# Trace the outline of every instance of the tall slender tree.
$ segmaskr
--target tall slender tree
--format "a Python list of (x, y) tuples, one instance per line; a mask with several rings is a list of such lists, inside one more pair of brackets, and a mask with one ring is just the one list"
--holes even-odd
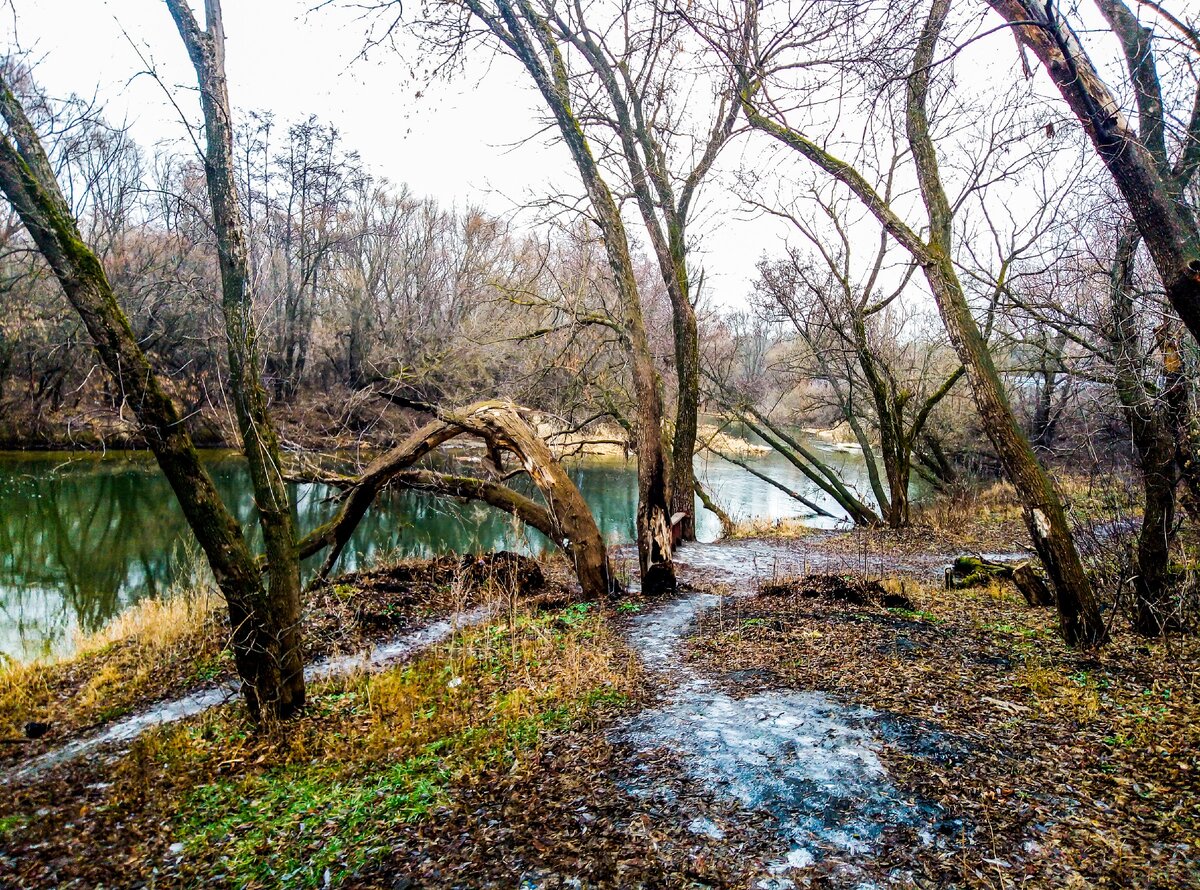
[[(138, 342), (97, 255), (86, 243), (59, 185), (52, 164), (5, 71), (0, 71), (0, 111), (8, 131), (0, 135), (0, 188), (20, 218), (86, 328), (101, 359), (139, 423), (141, 433), (171, 485), (184, 514), (205, 555), (228, 608), (234, 656), (247, 706), (254, 717), (286, 717), (303, 705), (304, 697), (297, 619), (289, 605), (284, 605), (263, 585), (259, 568), (237, 521), (224, 504), (203, 464), (183, 421)], [(285, 576), (297, 559), (294, 546), (290, 552), (269, 554), (268, 565), (272, 578)], [(271, 560), (282, 556), (282, 569)]]
[(234, 173), (233, 126), (225, 69), (225, 34), (220, 0), (205, 0), (205, 28), (201, 28), (186, 0), (165, 0), (196, 73), (204, 122), (205, 146), (204, 169), (213, 220), (219, 263), (231, 392), (253, 489), (269, 567), (267, 597), (278, 624), (268, 654), (279, 674), (279, 703), (272, 710), (286, 716), (304, 705), (304, 688), (300, 622), (301, 612), (300, 560), (292, 509), (282, 468), (278, 437), (268, 410), (268, 400), (262, 377), (244, 213)]
[[(1013, 412), (989, 350), (974, 318), (953, 259), (954, 210), (942, 182), (928, 111), (928, 97), (937, 46), (949, 12), (950, 0), (934, 0), (918, 35), (905, 83), (904, 112), (907, 141), (927, 218), (927, 235), (923, 235), (904, 221), (889, 202), (854, 166), (839, 158), (812, 139), (773, 116), (763, 96), (764, 72), (778, 61), (759, 56), (753, 68), (745, 67), (742, 97), (749, 123), (815, 164), (851, 190), (899, 244), (908, 250), (923, 272), (952, 343), (966, 372), (981, 419), (1008, 477), (1018, 493), (1033, 544), (1048, 573), (1056, 595), (1062, 634), (1071, 645), (1095, 645), (1103, 642), (1107, 633), (1073, 538), (1060, 495), (1038, 461)], [(754, 32), (758, 9), (748, 4), (744, 16), (754, 46), (780, 47), (781, 41), (765, 41)]]

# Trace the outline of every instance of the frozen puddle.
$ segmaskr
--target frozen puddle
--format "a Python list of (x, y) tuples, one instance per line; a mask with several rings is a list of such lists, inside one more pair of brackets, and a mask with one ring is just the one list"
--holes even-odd
[[(794, 886), (787, 873), (806, 868), (831, 854), (844, 861), (870, 855), (885, 828), (927, 822), (932, 814), (900, 796), (881, 763), (872, 727), (880, 717), (868, 709), (843, 706), (820, 692), (764, 692), (736, 699), (702, 678), (692, 677), (671, 689), (661, 707), (642, 712), (618, 731), (618, 738), (642, 754), (665, 748), (675, 753), (692, 779), (750, 809), (770, 813), (789, 849), (779, 860), (766, 865), (759, 888), (775, 890)], [(674, 678), (684, 677), (685, 667), (678, 657), (679, 644), (695, 616), (721, 603), (716, 595), (701, 595), (670, 603), (632, 621), (627, 638), (651, 670)], [(644, 768), (633, 791), (647, 794), (653, 787), (653, 774)], [(850, 886), (862, 885), (852, 866), (840, 870)], [(716, 826), (696, 824), (695, 833), (716, 837)]]
[[(162, 703), (112, 724), (97, 734), (75, 740), (59, 748), (52, 750), (9, 772), (3, 779), (4, 783), (26, 779), (55, 766), (69, 762), (100, 748), (126, 744), (152, 728), (185, 719), (237, 698), (240, 694), (240, 684), (230, 683), (197, 692), (168, 702)], [(450, 637), (456, 628), (480, 624), (492, 614), (492, 608), (486, 606), (448, 616), (408, 634), (380, 644), (370, 650), (309, 665), (305, 670), (306, 681), (311, 682), (357, 671), (371, 672), (380, 670), (403, 659), (412, 653)]]

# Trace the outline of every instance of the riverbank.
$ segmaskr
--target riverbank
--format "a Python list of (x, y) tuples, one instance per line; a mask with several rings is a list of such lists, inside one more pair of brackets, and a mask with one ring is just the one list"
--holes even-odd
[[(496, 610), (372, 672), (314, 678), (307, 713), (287, 726), (252, 733), (237, 699), (16, 781), (11, 767), (64, 742), (61, 729), (15, 747), (0, 794), (0, 883), (20, 887), (95, 885), (121, 873), (125, 886), (463, 887), (793, 886), (1195, 887), (1200, 773), (1196, 640), (1146, 641), (1116, 626), (1113, 645), (1095, 654), (1073, 653), (1058, 642), (1052, 610), (1030, 608), (1006, 585), (946, 593), (936, 579), (949, 555), (910, 547), (899, 557), (875, 551), (864, 565), (842, 535), (816, 534), (800, 539), (752, 539), (686, 547), (678, 555), (686, 592), (670, 602), (573, 603), (551, 563), (547, 583), (514, 596), (514, 577), (469, 594), (471, 563), (444, 567), (415, 563), (339, 579), (310, 617), (320, 653), (356, 651), (363, 641), (405, 637), (475, 603)], [(63, 678), (105, 673), (91, 653), (60, 665)], [(150, 637), (124, 638), (115, 628), (100, 653), (146, 650)], [(897, 579), (880, 587), (867, 582), (882, 573)]]
[[(362, 461), (400, 443), (423, 420), (420, 415), (380, 400), (370, 392), (344, 390), (275, 404), (273, 415), (284, 450), (292, 452), (358, 457)], [(98, 403), (32, 411), (9, 405), (0, 414), (0, 452), (65, 452), (146, 451), (136, 423), (126, 413)], [(576, 430), (554, 416), (533, 412), (530, 420), (558, 457), (601, 456), (630, 457), (633, 452), (626, 430), (613, 423), (591, 423), (586, 430)], [(197, 448), (239, 450), (241, 439), (228, 414), (204, 403), (187, 412), (189, 429)], [(771, 449), (721, 429), (719, 418), (701, 419), (698, 436), (721, 453), (742, 457), (762, 456)], [(818, 439), (839, 442), (836, 430), (813, 431)]]
[[(202, 691), (228, 689), (235, 679), (226, 612), (219, 598), (203, 589), (183, 589), (163, 598), (142, 600), (96, 633), (82, 636), (70, 657), (24, 663), (12, 662), (0, 667), (0, 767), (26, 762), (156, 704)], [(305, 662), (314, 664), (350, 657), (382, 642), (414, 631), (449, 615), (518, 598), (563, 603), (575, 596), (564, 565), (554, 559), (536, 561), (508, 553), (478, 556), (450, 556), (429, 560), (408, 560), (341, 577), (312, 593), (305, 604)], [(29, 724), (46, 728), (35, 739), (26, 738)]]

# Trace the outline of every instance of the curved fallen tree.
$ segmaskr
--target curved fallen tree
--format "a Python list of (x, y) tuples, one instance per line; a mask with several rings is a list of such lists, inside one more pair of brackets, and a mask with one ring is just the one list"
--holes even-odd
[[(619, 590), (602, 537), (591, 511), (573, 482), (532, 427), (521, 416), (526, 409), (505, 401), (482, 401), (455, 411), (418, 405), (436, 416), (402, 443), (377, 458), (357, 477), (322, 475), (307, 478), (344, 488), (341, 505), (334, 517), (304, 538), (298, 546), (301, 559), (329, 549), (316, 579), (318, 583), (326, 578), (377, 495), (386, 487), (400, 487), (440, 495), (481, 501), (509, 513), (542, 533), (562, 550), (572, 564), (586, 598), (603, 598)], [(539, 503), (499, 481), (414, 468), (414, 464), (459, 435), (477, 438), (486, 445), (492, 469), (502, 480), (521, 473), (527, 474), (540, 491), (544, 503)], [(520, 467), (505, 471), (504, 454), (515, 456)]]

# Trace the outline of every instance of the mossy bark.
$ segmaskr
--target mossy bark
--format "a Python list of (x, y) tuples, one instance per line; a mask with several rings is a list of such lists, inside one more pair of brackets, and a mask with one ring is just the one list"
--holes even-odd
[(257, 670), (264, 681), (248, 702), (252, 710), (276, 718), (286, 718), (303, 707), (305, 696), (301, 634), (301, 596), (300, 561), (290, 499), (283, 476), (278, 437), (267, 407), (267, 394), (262, 380), (257, 331), (253, 316), (253, 295), (246, 229), (234, 171), (232, 121), (224, 63), (224, 34), (220, 0), (205, 0), (206, 30), (201, 30), (185, 0), (168, 0), (167, 4), (195, 70), (204, 120), (205, 146), (204, 169), (213, 218), (222, 284), (222, 311), (225, 322), (231, 391), (266, 551), (268, 608), (263, 616), (266, 634), (260, 645), (244, 657), (260, 660)]
[(595, 221), (602, 234), (608, 262), (623, 314), (619, 328), (630, 359), (630, 371), (637, 407), (636, 435), (639, 491), (636, 526), (639, 561), (643, 592), (652, 596), (674, 591), (676, 583), (672, 555), (667, 467), (663, 437), (663, 390), (647, 335), (638, 285), (626, 229), (616, 200), (603, 175), (572, 103), (568, 68), (547, 19), (525, 0), (496, 0), (490, 5), (480, 0), (465, 0), (466, 7), (528, 71), (551, 114), (584, 184)]
[(278, 637), (269, 593), (263, 586), (258, 568), (238, 524), (221, 499), (201, 460), (176, 406), (166, 394), (117, 301), (101, 262), (85, 243), (54, 176), (53, 170), (34, 130), (8, 83), (0, 78), (0, 110), (11, 132), (0, 138), (0, 188), (13, 206), (84, 324), (106, 369), (112, 376), (139, 424), (141, 433), (172, 488), (192, 532), (204, 552), (229, 611), (234, 657), (248, 705), (254, 714), (263, 700), (273, 698), (280, 678), (277, 664), (262, 655), (275, 649)]

